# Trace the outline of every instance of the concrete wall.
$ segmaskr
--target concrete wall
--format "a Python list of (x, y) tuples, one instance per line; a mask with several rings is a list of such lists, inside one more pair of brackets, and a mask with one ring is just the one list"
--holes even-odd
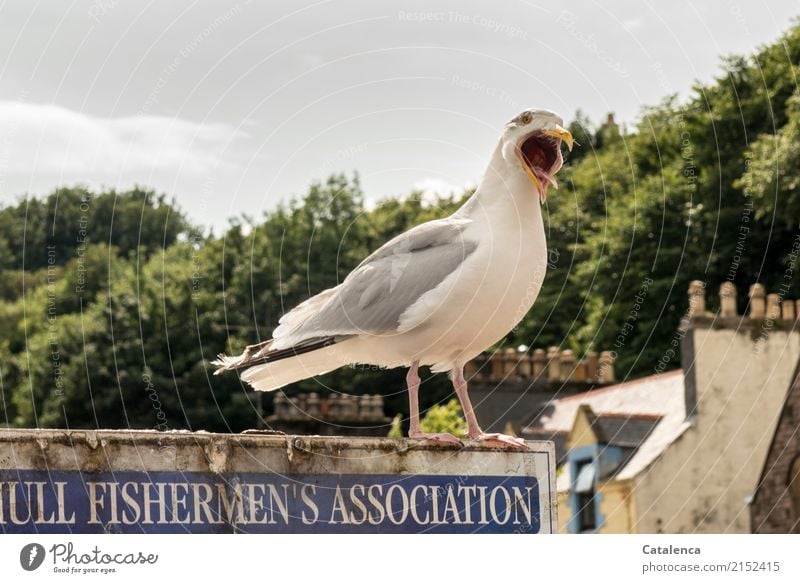
[(775, 429), (782, 405), (800, 355), (800, 332), (794, 322), (761, 318), (714, 318), (702, 316), (692, 319), (683, 339), (685, 349), (683, 367), (686, 372), (687, 393), (690, 404), (696, 398), (696, 410), (691, 417), (693, 424), (653, 465), (637, 477), (635, 488), (637, 519), (634, 527), (636, 532), (657, 532), (746, 533), (751, 531), (748, 499), (753, 493)]
[(555, 464), (553, 443), (528, 441), (529, 450), (502, 451), (471, 443), (462, 448), (416, 440), (298, 436), (212, 434), (203, 432), (16, 430), (0, 430), (0, 532), (24, 533), (115, 532), (492, 532), (547, 533), (557, 529), (553, 497)]

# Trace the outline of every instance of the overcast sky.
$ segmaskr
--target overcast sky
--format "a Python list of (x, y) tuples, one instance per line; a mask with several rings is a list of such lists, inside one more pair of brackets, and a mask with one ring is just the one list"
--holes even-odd
[(256, 216), (333, 171), (359, 171), (366, 194), (372, 200), (406, 193), (416, 186), (437, 191), (478, 181), (504, 122), (528, 106), (549, 108), (570, 119), (578, 108), (600, 121), (611, 110), (620, 121), (635, 121), (643, 106), (655, 104), (671, 92), (686, 96), (695, 80), (707, 82), (720, 74), (720, 55), (749, 54), (758, 46), (776, 39), (800, 10), (798, 1), (604, 2), (539, 3), (513, 0), (488, 2), (246, 1), (224, 6), (222, 2), (101, 0), (49, 1), (12, 0), (0, 3), (0, 203), (7, 204), (27, 193), (44, 194), (61, 183), (124, 188), (138, 182), (173, 196), (195, 221), (221, 228), (229, 217), (245, 212)]

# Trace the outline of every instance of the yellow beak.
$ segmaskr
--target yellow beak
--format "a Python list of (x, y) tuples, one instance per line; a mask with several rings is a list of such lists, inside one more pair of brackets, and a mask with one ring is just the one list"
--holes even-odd
[(546, 198), (546, 192), (537, 176), (531, 171), (521, 152), (517, 148), (516, 154), (518, 158), (523, 169), (535, 186), (537, 191), (541, 193), (540, 196), (543, 204)]
[(571, 134), (568, 130), (562, 127), (557, 125), (554, 129), (544, 131), (543, 133), (549, 136), (562, 139), (565, 144), (566, 144), (569, 151), (572, 151), (574, 142), (573, 136)]

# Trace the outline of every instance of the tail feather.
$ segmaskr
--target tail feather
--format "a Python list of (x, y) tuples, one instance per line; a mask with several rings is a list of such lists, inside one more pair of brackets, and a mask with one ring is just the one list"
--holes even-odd
[(342, 345), (331, 343), (313, 350), (300, 353), (291, 357), (265, 363), (247, 368), (241, 375), (241, 379), (250, 384), (254, 389), (262, 391), (272, 391), (292, 383), (329, 372), (349, 363), (342, 349)]
[(228, 370), (235, 370), (249, 366), (254, 361), (270, 351), (272, 340), (267, 341), (252, 345), (247, 346), (240, 356), (228, 356), (223, 353), (218, 354), (217, 359), (211, 362), (211, 364), (218, 367), (214, 374), (218, 375)]
[(211, 364), (218, 367), (214, 374), (217, 375), (229, 370), (244, 370), (240, 377), (258, 390), (270, 391), (297, 381), (328, 372), (348, 363), (342, 357), (342, 353), (334, 346), (348, 337), (326, 337), (313, 339), (303, 342), (289, 348), (277, 350), (271, 349), (272, 340), (249, 346), (238, 356), (228, 356), (221, 353)]

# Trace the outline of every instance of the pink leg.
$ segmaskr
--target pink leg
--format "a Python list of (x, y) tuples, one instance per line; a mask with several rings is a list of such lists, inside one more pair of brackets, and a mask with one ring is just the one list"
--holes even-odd
[(484, 433), (480, 428), (468, 394), (467, 381), (464, 379), (462, 367), (456, 367), (453, 371), (453, 384), (458, 398), (465, 416), (468, 427), (468, 437), (473, 440), (480, 441), (484, 441), (502, 447), (506, 447), (522, 449), (528, 449), (523, 439), (498, 433)]
[(456, 444), (463, 446), (461, 440), (449, 433), (425, 433), (421, 432), (419, 424), (419, 409), (418, 396), (420, 381), (418, 374), (419, 361), (414, 361), (409, 369), (407, 376), (407, 383), (409, 396), (410, 414), (410, 423), (408, 436), (411, 438), (429, 440)]

